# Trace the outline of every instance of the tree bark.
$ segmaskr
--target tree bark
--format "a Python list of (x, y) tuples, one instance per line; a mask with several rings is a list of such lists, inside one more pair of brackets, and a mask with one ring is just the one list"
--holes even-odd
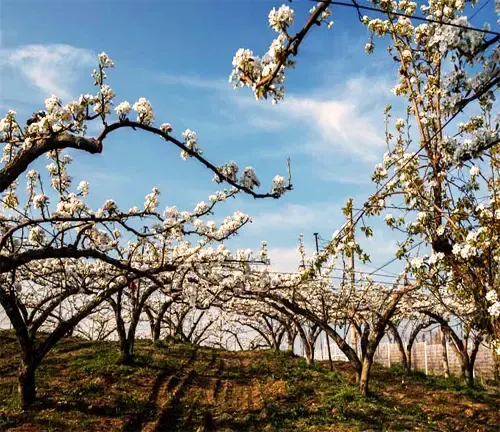
[(449, 378), (450, 376), (450, 372), (448, 359), (446, 341), (446, 335), (443, 329), (441, 327), (440, 332), (442, 351), (442, 358), (443, 374), (445, 378)]
[(495, 349), (493, 349), (493, 372), (494, 380), (499, 381), (500, 381), (500, 355), (496, 353)]
[(474, 366), (472, 362), (467, 362), (462, 366), (463, 378), (468, 387), (472, 387), (474, 384)]
[(296, 336), (296, 333), (294, 334), (291, 333), (293, 332), (287, 331), (287, 349), (292, 352), (293, 355), (294, 351), (294, 344)]
[(403, 341), (402, 340), (396, 325), (389, 321), (388, 324), (389, 328), (391, 331), (401, 354), (401, 361), (402, 365), (406, 372), (410, 371), (409, 370), (408, 365), (408, 361)]
[(154, 323), (153, 334), (153, 342), (157, 342), (160, 338), (161, 332), (161, 326), (165, 315), (167, 311), (172, 304), (173, 300), (171, 301), (167, 301), (163, 303)]
[(362, 362), (362, 368), (360, 373), (358, 386), (360, 394), (363, 396), (367, 396), (369, 389), (369, 383), (370, 373), (373, 362), (373, 353), (368, 353), (365, 357)]
[(412, 367), (412, 346), (409, 344), (407, 344), (407, 373), (411, 373)]
[(308, 365), (312, 365), (314, 361), (311, 351), (308, 339), (302, 328), (299, 332), (304, 350), (306, 358), (306, 361)]
[(34, 402), (36, 398), (36, 394), (35, 375), (36, 365), (34, 359), (27, 360), (23, 359), (20, 366), (18, 378), (18, 391), (20, 399), (20, 403), (23, 409), (28, 408)]
[(122, 340), (120, 340), (120, 357), (118, 361), (119, 365), (120, 364), (128, 365), (133, 363), (133, 348), (130, 343), (129, 339), (126, 337)]

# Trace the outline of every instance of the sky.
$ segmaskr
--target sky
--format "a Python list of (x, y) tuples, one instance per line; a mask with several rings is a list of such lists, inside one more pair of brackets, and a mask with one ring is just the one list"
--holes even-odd
[[(296, 70), (288, 72), (286, 99), (274, 107), (269, 101), (255, 101), (249, 89), (233, 90), (228, 82), (233, 54), (242, 46), (262, 55), (276, 34), (268, 25), (268, 12), (283, 2), (268, 0), (44, 0), (0, 0), (0, 112), (15, 109), (21, 119), (27, 119), (36, 110), (42, 109), (45, 98), (54, 93), (67, 102), (83, 93), (95, 93), (90, 75), (96, 64), (97, 54), (105, 50), (117, 67), (108, 71), (108, 82), (116, 92), (116, 104), (124, 100), (132, 103), (145, 96), (153, 105), (157, 124), (171, 122), (176, 138), (187, 128), (196, 131), (205, 158), (218, 165), (234, 159), (240, 167), (253, 166), (266, 192), (275, 174), (286, 175), (286, 158), (291, 157), (293, 190), (280, 199), (255, 200), (245, 194), (216, 207), (216, 218), (221, 218), (238, 210), (248, 213), (253, 222), (228, 244), (234, 248), (259, 248), (262, 240), (267, 241), (273, 269), (291, 272), (298, 267), (297, 237), (302, 232), (309, 253), (314, 247), (314, 231), (326, 240), (346, 221), (340, 209), (349, 197), (354, 197), (354, 207), (360, 207), (374, 189), (370, 181), (374, 166), (380, 162), (385, 151), (383, 109), (389, 103), (402, 112), (403, 102), (389, 92), (397, 80), (395, 64), (384, 50), (385, 41), (375, 40), (376, 53), (369, 57), (363, 50), (369, 34), (359, 22), (354, 9), (333, 7), (333, 29), (315, 27), (300, 47)], [(174, 205), (183, 210), (191, 210), (217, 189), (211, 173), (194, 160), (183, 161), (172, 145), (144, 133), (128, 130), (115, 133), (106, 140), (102, 155), (74, 154), (74, 162), (70, 170), (76, 185), (81, 179), (90, 182), (89, 204), (95, 208), (111, 197), (124, 209), (141, 204), (154, 186), (161, 190), (161, 206)], [(372, 221), (376, 236), (363, 244), (372, 257), (372, 269), (393, 258), (397, 237), (379, 221)], [(291, 5), (296, 11), (296, 30), (305, 22), (312, 2), (294, 0)], [(494, 22), (493, 1), (475, 17), (473, 22), (480, 27), (485, 19)], [(98, 133), (99, 128), (90, 126), (89, 135)]]

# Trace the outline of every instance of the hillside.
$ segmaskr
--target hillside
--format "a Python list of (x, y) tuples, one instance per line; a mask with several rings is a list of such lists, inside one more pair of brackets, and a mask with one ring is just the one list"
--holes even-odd
[(37, 378), (39, 401), (32, 411), (21, 412), (16, 406), (16, 388), (17, 349), (12, 333), (2, 332), (0, 336), (0, 430), (19, 431), (271, 431), (364, 431), (401, 430), (440, 431), (498, 431), (500, 426), (499, 396), (480, 388), (468, 390), (453, 380), (430, 378), (416, 374), (402, 382), (401, 370), (376, 367), (372, 384), (373, 395), (364, 400), (359, 398), (354, 387), (350, 386), (351, 376), (348, 365), (336, 362), (336, 371), (331, 373), (319, 365), (309, 369), (303, 360), (286, 353), (264, 352), (232, 352), (181, 345), (164, 345), (155, 347), (148, 342), (138, 341), (136, 366), (116, 365), (118, 357), (115, 342), (97, 343), (67, 338), (41, 364)]

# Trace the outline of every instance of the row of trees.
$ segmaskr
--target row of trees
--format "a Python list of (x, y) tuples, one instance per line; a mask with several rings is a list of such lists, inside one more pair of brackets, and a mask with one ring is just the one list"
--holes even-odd
[[(392, 108), (387, 106), (385, 113), (387, 151), (372, 176), (376, 191), (369, 197), (362, 210), (355, 215), (353, 224), (363, 224), (363, 232), (370, 237), (373, 230), (364, 224), (369, 217), (383, 215), (388, 227), (406, 236), (395, 255), (407, 263), (401, 277), (411, 274), (416, 278), (415, 284), (429, 292), (438, 292), (437, 298), (448, 297), (461, 304), (468, 305), (470, 320), (482, 335), (500, 351), (500, 286), (496, 277), (500, 258), (498, 228), (500, 213), (498, 206), (499, 181), (498, 144), (500, 140), (500, 120), (495, 95), (500, 83), (500, 34), (486, 25), (481, 29), (473, 28), (464, 14), (468, 2), (452, 0), (433, 0), (419, 8), (423, 16), (417, 16), (417, 2), (405, 1), (372, 0), (368, 9), (376, 9), (384, 19), (359, 16), (371, 35), (365, 49), (368, 54), (373, 53), (375, 37), (385, 38), (389, 54), (398, 67), (398, 80), (392, 91), (407, 103), (404, 115), (391, 122)], [(234, 57), (231, 78), (236, 86), (251, 87), (257, 99), (270, 97), (275, 104), (284, 98), (286, 69), (294, 67), (299, 48), (313, 27), (322, 25), (331, 15), (331, 1), (317, 1), (303, 27), (294, 34), (292, 30), (295, 19), (294, 11), (287, 5), (271, 10), (268, 23), (279, 34), (262, 58), (247, 49), (240, 49)], [(352, 224), (345, 224), (312, 263), (316, 269), (346, 245), (345, 239), (352, 235)], [(423, 255), (414, 249), (415, 244), (422, 244)], [(495, 11), (500, 14), (500, 3), (495, 1)], [(360, 14), (365, 5), (354, 4)]]
[[(393, 91), (407, 100), (407, 113), (392, 124), (390, 107), (385, 110), (387, 152), (373, 174), (375, 191), (356, 215), (336, 233), (325, 249), (303, 261), (304, 266), (291, 275), (255, 268), (254, 261), (268, 262), (265, 242), (260, 252), (228, 250), (224, 243), (251, 220), (239, 211), (217, 223), (209, 219), (218, 203), (242, 192), (256, 198), (278, 198), (292, 187), (290, 177), (275, 176), (268, 192), (257, 192), (260, 183), (253, 169), (247, 166), (239, 177), (237, 164), (214, 165), (203, 156), (195, 133), (187, 129), (178, 140), (168, 122), (156, 127), (152, 106), (147, 99), (118, 103), (105, 73), (115, 65), (105, 53), (100, 54), (98, 67), (93, 74), (96, 91), (64, 105), (55, 95), (46, 100), (44, 109), (22, 124), (11, 110), (0, 122), (0, 141), (3, 145), (0, 188), (4, 210), (0, 216), (0, 303), (14, 328), (20, 348), (19, 391), (21, 404), (28, 407), (36, 398), (35, 373), (37, 366), (62, 337), (72, 332), (101, 339), (117, 333), (123, 362), (132, 361), (137, 328), (144, 317), (155, 341), (166, 331), (184, 341), (221, 345), (224, 334), (242, 347), (241, 330), (250, 327), (258, 337), (246, 346), (279, 348), (286, 337), (291, 349), (297, 336), (301, 338), (310, 362), (314, 361), (314, 341), (322, 331), (338, 345), (353, 366), (361, 394), (367, 394), (375, 350), (386, 333), (391, 332), (405, 352), (407, 365), (411, 368), (411, 344), (419, 330), (433, 321), (441, 326), (459, 355), (465, 379), (472, 384), (472, 369), (479, 344), (485, 341), (500, 349), (500, 290), (496, 276), (499, 259), (498, 161), (499, 117), (494, 114), (495, 93), (500, 82), (500, 36), (473, 29), (462, 14), (464, 2), (452, 0), (432, 0), (422, 10), (428, 21), (415, 27), (412, 20), (417, 4), (404, 0), (397, 2), (372, 1), (385, 19), (362, 18), (372, 35), (365, 49), (371, 54), (375, 35), (390, 39), (390, 51), (399, 68), (399, 81)], [(89, 183), (82, 181), (75, 187), (70, 172), (72, 158), (68, 152), (102, 153), (106, 137), (120, 129), (152, 134), (178, 148), (183, 159), (193, 159), (213, 173), (215, 182), (227, 185), (190, 211), (179, 211), (174, 205), (159, 211), (160, 191), (154, 187), (141, 206), (123, 210), (111, 198), (94, 210), (88, 205)], [(268, 23), (279, 34), (262, 59), (248, 50), (239, 50), (233, 60), (232, 83), (251, 87), (256, 97), (279, 101), (285, 96), (285, 75), (310, 29), (329, 20), (331, 2), (324, 0), (313, 7), (303, 27), (293, 36), (294, 12), (287, 4), (271, 11)], [(369, 259), (354, 235), (357, 225), (367, 237), (374, 234), (368, 220), (381, 215), (390, 227), (406, 235), (396, 255), (405, 265), (393, 284), (379, 284), (367, 278), (347, 278), (337, 286), (331, 282), (333, 274), (347, 274), (346, 258)], [(401, 328), (414, 322), (409, 346), (403, 347)], [(102, 131), (95, 138), (86, 135), (88, 122), (102, 123)], [(42, 174), (31, 167), (44, 154), (51, 161)], [(465, 339), (453, 331), (453, 320), (462, 321)], [(20, 178), (26, 172), (27, 190), (19, 189)], [(422, 244), (427, 255), (416, 254), (414, 244)], [(466, 109), (473, 113), (458, 124)], [(352, 212), (350, 201), (344, 212)]]
[[(12, 110), (0, 122), (0, 141), (3, 145), (2, 167), (0, 171), (0, 189), (4, 211), (0, 216), (0, 302), (16, 334), (22, 354), (19, 375), (19, 392), (22, 405), (27, 407), (35, 398), (35, 370), (45, 356), (60, 339), (92, 314), (103, 320), (102, 312), (106, 307), (113, 311), (124, 361), (129, 361), (133, 351), (136, 329), (141, 315), (147, 310), (157, 339), (165, 312), (171, 301), (187, 290), (197, 267), (239, 260), (222, 244), (250, 221), (249, 217), (238, 211), (217, 223), (209, 219), (218, 204), (240, 193), (249, 194), (255, 198), (277, 198), (292, 187), (282, 176), (275, 176), (269, 192), (259, 193), (254, 189), (261, 185), (253, 169), (247, 166), (238, 177), (239, 168), (233, 161), (217, 167), (203, 157), (195, 131), (185, 130), (182, 142), (172, 135), (172, 126), (167, 122), (155, 127), (152, 105), (143, 97), (132, 105), (126, 101), (116, 104), (114, 91), (107, 83), (107, 71), (115, 65), (104, 52), (93, 75), (97, 92), (64, 104), (54, 95), (45, 100), (45, 109), (36, 113), (23, 125)], [(87, 152), (93, 154), (103, 152), (106, 138), (119, 129), (149, 133), (179, 148), (182, 159), (195, 159), (213, 173), (215, 181), (229, 186), (208, 197), (208, 201), (198, 203), (192, 211), (180, 211), (174, 205), (159, 209), (160, 192), (156, 187), (145, 198), (143, 206), (122, 210), (111, 198), (94, 210), (88, 205), (89, 183), (84, 180), (75, 186), (69, 173), (72, 160), (68, 150)], [(19, 188), (22, 174), (43, 155), (50, 160), (45, 173), (30, 169), (26, 174), (26, 191)], [(89, 122), (102, 123), (102, 131), (95, 137), (85, 136)], [(160, 291), (165, 298), (157, 300), (165, 304), (155, 312), (149, 300)], [(100, 321), (101, 337), (109, 333), (105, 321)], [(136, 112), (136, 119), (130, 119), (132, 110)]]

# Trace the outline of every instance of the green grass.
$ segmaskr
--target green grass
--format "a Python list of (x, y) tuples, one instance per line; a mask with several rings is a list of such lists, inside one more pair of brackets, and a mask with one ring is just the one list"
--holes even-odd
[(360, 396), (354, 384), (352, 371), (348, 364), (336, 362), (334, 371), (330, 372), (325, 365), (317, 363), (309, 367), (304, 359), (294, 356), (289, 352), (261, 351), (237, 353), (196, 347), (171, 341), (154, 343), (137, 340), (133, 364), (120, 365), (117, 344), (113, 342), (95, 343), (68, 338), (62, 341), (45, 359), (37, 372), (37, 388), (39, 400), (30, 411), (21, 411), (17, 405), (16, 382), (17, 347), (12, 333), (0, 331), (0, 431), (16, 428), (23, 431), (98, 431), (147, 430), (196, 431), (343, 431), (497, 431), (500, 427), (500, 419), (497, 409), (500, 403), (500, 395), (480, 386), (467, 389), (457, 377), (447, 379), (414, 373), (408, 375), (399, 367), (385, 368), (375, 365), (371, 382), (371, 394), (365, 398)]

